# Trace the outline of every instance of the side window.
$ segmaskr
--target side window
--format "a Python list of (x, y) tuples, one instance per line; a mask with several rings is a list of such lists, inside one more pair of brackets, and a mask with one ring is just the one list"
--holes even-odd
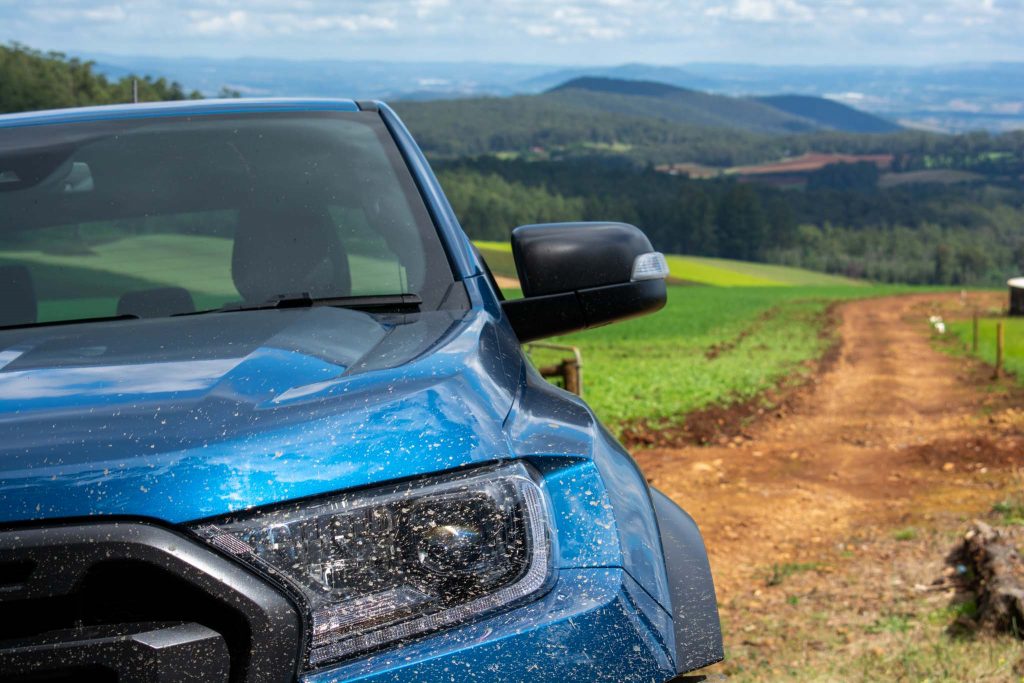
[(329, 213), (338, 231), (339, 238), (346, 251), (350, 269), (353, 295), (395, 294), (409, 291), (408, 275), (397, 253), (387, 241), (381, 231), (372, 227), (362, 208), (337, 206), (328, 206)]

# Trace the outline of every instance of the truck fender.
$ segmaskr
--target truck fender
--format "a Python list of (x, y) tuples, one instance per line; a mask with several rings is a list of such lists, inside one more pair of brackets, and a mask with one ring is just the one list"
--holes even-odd
[(721, 661), (724, 657), (723, 644), (715, 590), (705, 547), (701, 534), (695, 522), (688, 514), (662, 493), (652, 488), (651, 496), (660, 532), (668, 579), (675, 640), (676, 667), (677, 673), (684, 673)]

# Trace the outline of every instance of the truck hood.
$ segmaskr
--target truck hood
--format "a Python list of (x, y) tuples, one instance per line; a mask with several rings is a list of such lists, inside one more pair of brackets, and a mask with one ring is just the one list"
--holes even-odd
[(343, 309), (315, 307), (34, 328), (0, 333), (0, 520), (9, 522), (104, 514), (148, 516), (176, 523), (281, 501), (507, 457), (511, 450), (501, 428), (518, 386), (522, 361), (513, 341), (485, 311), (379, 316)]

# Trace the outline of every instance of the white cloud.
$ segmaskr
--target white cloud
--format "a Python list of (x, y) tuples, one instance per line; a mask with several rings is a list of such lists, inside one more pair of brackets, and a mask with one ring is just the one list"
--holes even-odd
[(191, 31), (203, 35), (284, 35), (339, 31), (351, 32), (368, 31), (394, 31), (398, 26), (391, 17), (365, 14), (327, 14), (270, 12), (258, 13), (237, 9), (221, 14), (198, 10), (191, 12)]
[[(607, 63), (614, 60), (671, 63), (707, 60), (841, 62), (979, 59), (1021, 59), (1024, 49), (1019, 33), (1024, 23), (1024, 0), (549, 0), (174, 0), (0, 0), (0, 41), (14, 40), (42, 48), (81, 52), (186, 55), (365, 58), (369, 50), (382, 59), (445, 59)], [(968, 52), (951, 53), (953, 44)]]
[(127, 18), (128, 14), (124, 7), (120, 5), (104, 5), (83, 11), (83, 16), (91, 21), (102, 22), (118, 22), (123, 21)]
[(519, 28), (532, 37), (548, 39), (561, 44), (565, 44), (591, 40), (616, 40), (624, 37), (633, 24), (632, 14), (637, 14), (636, 8), (625, 0), (598, 0), (599, 8), (585, 7), (583, 3), (564, 4), (548, 11), (539, 17), (528, 15), (526, 19), (519, 22)]
[(416, 16), (422, 19), (427, 17), (436, 12), (449, 8), (451, 4), (450, 0), (413, 0), (413, 6)]
[(243, 10), (236, 10), (223, 14), (210, 14), (203, 12), (193, 13), (194, 21), (192, 28), (194, 32), (205, 35), (218, 35), (226, 33), (241, 33), (255, 30), (250, 24), (249, 15)]
[(792, 21), (803, 22), (813, 21), (815, 14), (811, 9), (796, 0), (736, 0), (730, 4), (720, 5), (713, 5), (705, 9), (705, 15), (711, 17), (731, 19), (742, 21), (763, 23), (776, 22), (788, 22)]

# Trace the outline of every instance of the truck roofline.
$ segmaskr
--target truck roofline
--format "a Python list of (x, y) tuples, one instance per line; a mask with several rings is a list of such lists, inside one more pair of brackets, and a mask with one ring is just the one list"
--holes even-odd
[(80, 107), (7, 114), (0, 114), (0, 128), (123, 119), (177, 116), (190, 116), (283, 111), (331, 111), (354, 112), (360, 111), (360, 107), (354, 100), (321, 98), (262, 98), (242, 99), (186, 100)]

